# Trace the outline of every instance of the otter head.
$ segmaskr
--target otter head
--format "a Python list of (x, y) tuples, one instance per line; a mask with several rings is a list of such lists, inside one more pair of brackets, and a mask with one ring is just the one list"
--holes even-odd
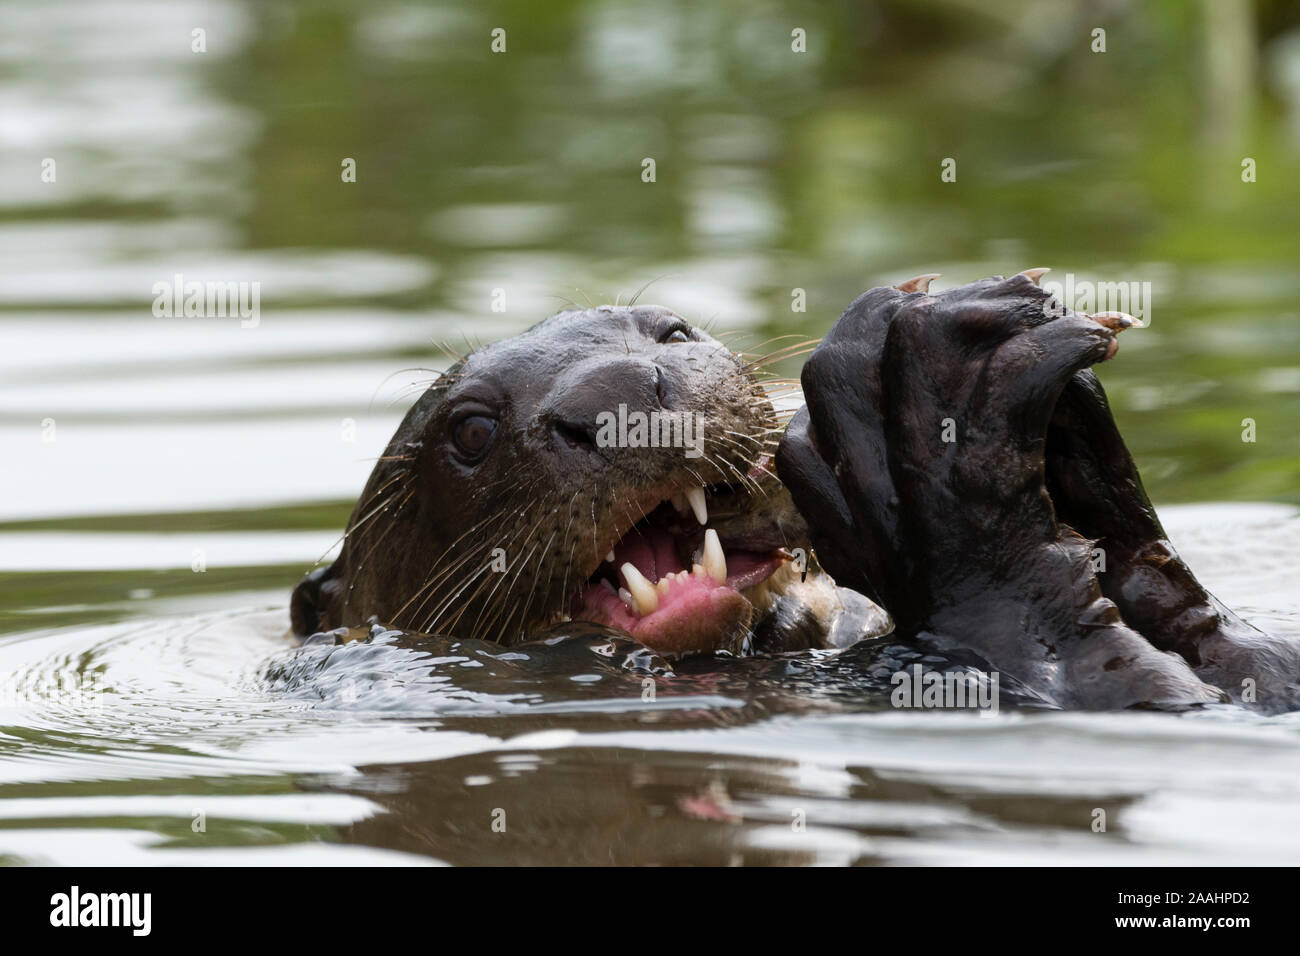
[(427, 390), (405, 417), (356, 506), (340, 556), (332, 566), (312, 573), (294, 592), (292, 614), (296, 634), (361, 623), (372, 616), (399, 628), (516, 643), (561, 620), (587, 620), (619, 628), (660, 653), (737, 650), (786, 589), (799, 585), (785, 548), (804, 547), (806, 528), (770, 467), (781, 423), (749, 365), (709, 335), (663, 307), (606, 307), (558, 314), (515, 337), (481, 348), (456, 363)]

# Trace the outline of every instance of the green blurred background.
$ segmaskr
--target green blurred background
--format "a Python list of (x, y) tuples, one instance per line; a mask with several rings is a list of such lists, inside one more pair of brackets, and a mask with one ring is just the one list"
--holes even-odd
[[(2, 625), (104, 619), (167, 597), (252, 591), (282, 597), (339, 528), (411, 391), (376, 396), (390, 370), (443, 363), (435, 342), (470, 343), (511, 333), (572, 302), (614, 301), (657, 279), (643, 297), (759, 342), (784, 334), (819, 336), (863, 288), (938, 271), (941, 286), (1040, 265), (1087, 280), (1151, 282), (1151, 327), (1128, 333), (1119, 359), (1101, 372), (1154, 501), (1300, 500), (1300, 6), (1279, 0), (1179, 2), (591, 2), (65, 2), (35, 6), (0, 1), (0, 333), (0, 432), (7, 458), (0, 532)], [(153, 318), (151, 284), (174, 274), (262, 283), (261, 324)], [(212, 541), (249, 534), (223, 561)], [(38, 178), (45, 157), (58, 160), (57, 183)], [(58, 444), (39, 441), (45, 419), (58, 421)], [(211, 559), (201, 579), (190, 565), (196, 547)], [(506, 52), (490, 51), (492, 29), (506, 30)], [(941, 181), (941, 160), (956, 159), (956, 182)], [(643, 158), (656, 160), (656, 182), (641, 181)], [(343, 159), (356, 160), (356, 183), (341, 181)], [(806, 30), (806, 52), (791, 51), (793, 29)], [(793, 289), (806, 290), (807, 312), (792, 311)], [(1242, 182), (1243, 158), (1255, 160), (1256, 182)], [(1244, 418), (1256, 421), (1257, 441), (1242, 442)], [(505, 290), (506, 312), (492, 311), (494, 289)], [(357, 423), (356, 440), (337, 437), (345, 421)]]

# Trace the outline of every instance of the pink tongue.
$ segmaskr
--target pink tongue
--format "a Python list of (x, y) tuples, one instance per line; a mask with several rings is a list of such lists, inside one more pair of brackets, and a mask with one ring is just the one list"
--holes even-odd
[(695, 575), (689, 575), (683, 580), (674, 579), (665, 592), (659, 592), (657, 609), (641, 618), (630, 612), (613, 590), (603, 585), (591, 586), (581, 594), (574, 618), (604, 623), (624, 631), (648, 647), (661, 652), (678, 653), (732, 649), (749, 620), (752, 609), (748, 601), (732, 588)]
[(614, 569), (618, 569), (625, 563), (631, 562), (650, 582), (656, 582), (667, 574), (675, 573), (684, 569), (675, 549), (673, 535), (659, 528), (641, 529), (637, 528), (625, 536), (615, 548)]
[[(780, 559), (751, 552), (735, 551), (727, 553), (728, 573), (726, 584), (718, 584), (708, 577), (689, 574), (682, 580), (673, 579), (666, 591), (659, 591), (657, 610), (641, 617), (628, 610), (613, 588), (606, 585), (589, 585), (579, 596), (572, 615), (577, 619), (604, 623), (624, 631), (643, 644), (661, 652), (677, 653), (733, 649), (751, 618), (752, 606), (738, 591), (768, 577), (782, 563)], [(678, 556), (673, 535), (662, 528), (634, 528), (614, 547), (613, 576), (622, 581), (621, 566), (631, 562), (652, 584), (686, 569)]]

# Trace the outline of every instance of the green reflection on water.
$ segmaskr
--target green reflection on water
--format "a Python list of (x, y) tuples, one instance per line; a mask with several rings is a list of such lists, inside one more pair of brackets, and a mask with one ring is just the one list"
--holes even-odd
[[(178, 75), (159, 68), (158, 82), (190, 84), (254, 121), (255, 134), (187, 167), (187, 176), (233, 183), (236, 199), (178, 188), (172, 198), (135, 198), (115, 184), (111, 163), (93, 151), (72, 155), (101, 191), (62, 202), (3, 206), (7, 224), (57, 219), (132, 222), (198, 215), (228, 223), (242, 249), (363, 249), (424, 257), (440, 268), (422, 287), (363, 301), (461, 314), (467, 334), (490, 313), (490, 289), (505, 284), (556, 297), (610, 299), (664, 273), (682, 269), (733, 294), (756, 340), (787, 333), (819, 335), (864, 287), (933, 269), (955, 282), (1041, 264), (1096, 278), (1155, 283), (1155, 323), (1102, 371), (1120, 421), (1156, 502), (1220, 499), (1300, 501), (1300, 275), (1300, 168), (1299, 11), (1284, 2), (1189, 4), (1168, 0), (1106, 12), (1067, 3), (1054, 18), (1026, 17), (1030, 3), (779, 3), (526, 2), (357, 4), (300, 0), (232, 7), (251, 19), (246, 45), (225, 51)], [(245, 514), (79, 520), (83, 529), (336, 528), (347, 508), (293, 503)], [(147, 166), (170, 158), (128, 139), (112, 148)], [(2, 588), (19, 602), (59, 598), (11, 578)], [(108, 573), (74, 585), (106, 593), (120, 586)], [(507, 28), (508, 53), (489, 53), (489, 30)], [(1236, 51), (1228, 63), (1208, 55), (1210, 37)], [(791, 28), (807, 30), (808, 53), (790, 51)], [(1090, 51), (1090, 30), (1107, 29), (1108, 52)], [(357, 160), (357, 183), (340, 182), (342, 158)], [(791, 312), (791, 290), (806, 289), (808, 312)], [(640, 181), (643, 157), (657, 160), (657, 182)], [(943, 158), (957, 159), (957, 181), (940, 181)], [(526, 295), (520, 328), (543, 314)], [(1241, 161), (1254, 159), (1258, 181), (1241, 182)], [(1241, 441), (1244, 418), (1257, 422), (1257, 442)]]
[[(490, 318), (491, 289), (506, 286), (518, 328), (573, 300), (611, 300), (667, 273), (646, 295), (703, 322), (719, 311), (758, 341), (783, 334), (818, 337), (863, 288), (934, 270), (953, 283), (1044, 264), (1082, 277), (1154, 283), (1152, 327), (1127, 333), (1118, 360), (1101, 370), (1118, 418), (1156, 503), (1221, 499), (1300, 501), (1300, 228), (1300, 7), (1285, 0), (1095, 4), (943, 0), (868, 2), (483, 0), (474, 4), (324, 0), (214, 1), (205, 58), (144, 48), (131, 33), (130, 4), (95, 3), (113, 16), (92, 22), (97, 55), (70, 65), (58, 57), (82, 39), (77, 23), (7, 48), (6, 79), (40, 92), (41, 121), (74, 127), (57, 145), (63, 191), (0, 202), (6, 248), (39, 247), (37, 225), (218, 223), (236, 251), (357, 250), (417, 257), (438, 267), (434, 279), (387, 293), (296, 294), (267, 309), (376, 305), (459, 316), (468, 337)], [(770, 850), (744, 844), (755, 824), (788, 824), (791, 801), (846, 832), (979, 847), (973, 836), (1008, 832), (1026, 851), (1038, 825), (1055, 863), (1111, 779), (1115, 794), (1205, 785), (1227, 821), (1243, 817), (1207, 760), (1176, 763), (1179, 737), (1097, 737), (1094, 752), (1062, 730), (1047, 750), (1099, 769), (1081, 796), (1036, 791), (1041, 768), (1016, 761), (1026, 744), (963, 739), (976, 761), (1007, 764), (993, 787), (953, 785), (947, 727), (904, 738), (908, 766), (929, 751), (940, 781), (849, 766), (846, 795), (832, 799), (780, 761), (594, 747), (549, 751), (541, 773), (510, 769), (495, 750), (415, 765), (375, 766), (349, 784), (388, 811), (344, 826), (210, 816), (205, 836), (178, 810), (0, 820), (0, 835), (88, 828), (152, 831), (163, 847), (262, 846), (341, 839), (474, 862), (572, 862), (730, 862), (877, 859), (875, 848)], [(225, 609), (256, 593), (285, 599), (309, 562), (260, 567), (0, 573), (0, 632), (81, 625), (199, 604)], [(351, 500), (153, 513), (146, 499), (138, 514), (10, 520), (0, 532), (171, 532), (341, 530)], [(292, 794), (322, 785), (297, 775), (247, 775), (233, 762), (226, 773), (161, 779), (29, 779), (3, 786), (3, 797)], [(62, 92), (131, 74), (172, 95), (139, 105), (180, 126), (217, 106), (228, 110), (240, 129), (208, 126), (171, 148)], [(0, 726), (0, 756), (37, 762), (117, 745), (117, 739), (71, 732)], [(141, 255), (126, 232), (48, 261), (110, 265)], [(2, 300), (0, 322), (52, 309), (126, 308), (119, 290), (72, 304)], [(1279, 775), (1294, 747), (1232, 738), (1224, 746)], [(233, 414), (158, 397), (159, 413), (199, 428)], [(475, 824), (503, 805), (532, 813), (510, 842)], [(748, 824), (707, 824), (708, 797), (729, 787)], [(1198, 820), (1197, 853), (1242, 854), (1241, 829), (1205, 834)], [(154, 755), (213, 757), (210, 739), (193, 752), (152, 725)], [(15, 160), (27, 176), (48, 148), (34, 123)], [(800, 753), (800, 760), (835, 762), (835, 724), (807, 733), (833, 745)], [(334, 421), (348, 413), (315, 395), (291, 412)], [(900, 757), (855, 725), (864, 763)], [(153, 774), (150, 764), (104, 760), (79, 771)], [(1121, 818), (1109, 841), (1144, 840), (1142, 826)], [(303, 748), (336, 762), (332, 738), (305, 736)], [(307, 352), (264, 361), (332, 363), (348, 356)], [(746, 745), (760, 754), (792, 729), (787, 723)], [(507, 29), (508, 53), (489, 53), (489, 30)], [(418, 354), (392, 349), (392, 368), (426, 364)], [(189, 21), (152, 43), (188, 43)], [(790, 51), (792, 28), (807, 30), (808, 53)], [(1093, 28), (1107, 29), (1107, 53), (1088, 49)], [(0, 412), (0, 423), (27, 425), (26, 409)], [(640, 181), (643, 158), (656, 159), (657, 182)], [(341, 182), (340, 163), (356, 159), (357, 183)], [(279, 501), (279, 475), (266, 473), (266, 500)], [(943, 158), (957, 160), (957, 181), (940, 181)], [(98, 419), (125, 429), (137, 423), (110, 410)], [(904, 815), (850, 812), (873, 801)], [(806, 291), (807, 312), (791, 312), (792, 289)], [(1257, 182), (1241, 182), (1242, 158), (1254, 159)], [(206, 246), (166, 250), (201, 262)], [(911, 806), (937, 805), (944, 815), (914, 817)], [(1241, 441), (1244, 418), (1255, 420), (1257, 441)], [(131, 369), (100, 379), (108, 391)], [(1069, 781), (1070, 760), (1048, 774)], [(28, 858), (5, 850), (0, 866)], [(227, 362), (259, 366), (254, 353)]]
[[(495, 253), (557, 254), (577, 272), (550, 275), (556, 295), (582, 286), (598, 299), (655, 276), (661, 262), (751, 257), (766, 264), (744, 279), (754, 322), (763, 334), (823, 333), (840, 309), (867, 285), (937, 267), (955, 281), (1042, 264), (1103, 279), (1157, 281), (1158, 347), (1126, 350), (1103, 374), (1156, 500), (1300, 499), (1300, 387), (1265, 388), (1264, 370), (1300, 367), (1299, 170), (1294, 129), (1300, 104), (1281, 80), (1300, 16), (1277, 3), (1248, 4), (1211, 24), (1196, 5), (1156, 2), (1106, 16), (1067, 5), (1058, 20), (1026, 24), (1015, 2), (997, 13), (968, 4), (692, 4), (492, 2), (469, 8), (409, 4), (364, 17), (349, 5), (308, 3), (261, 8), (257, 43), (221, 72), (228, 94), (259, 113), (266, 127), (250, 155), (252, 205), (243, 222), (250, 246), (360, 245), (428, 256), (446, 270), (408, 302), (460, 309), (468, 328), (488, 307), (484, 259)], [(1223, 68), (1207, 59), (1206, 31), (1253, 30), (1253, 54)], [(488, 219), (491, 210), (514, 204), (521, 223), (517, 240)], [(338, 185), (338, 159), (349, 155), (359, 162), (356, 188)], [(508, 53), (487, 54), (488, 31), (499, 24), (508, 30)], [(809, 54), (789, 52), (792, 25), (809, 31)], [(657, 183), (640, 182), (640, 161), (650, 155), (658, 164)], [(790, 312), (790, 289), (807, 289), (808, 313)], [(1107, 28), (1108, 52), (1090, 51), (1092, 26)], [(957, 159), (957, 182), (940, 182), (939, 162)], [(1257, 182), (1241, 182), (1242, 156), (1257, 162)], [(1241, 442), (1242, 418), (1258, 422), (1258, 441)], [(1155, 388), (1158, 403), (1135, 408), (1131, 395)], [(1230, 349), (1213, 333), (1227, 328), (1238, 337)]]

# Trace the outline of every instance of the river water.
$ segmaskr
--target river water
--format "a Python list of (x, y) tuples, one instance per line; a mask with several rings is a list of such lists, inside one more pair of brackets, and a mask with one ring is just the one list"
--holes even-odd
[[(406, 406), (452, 351), (515, 332), (571, 301), (614, 301), (657, 279), (644, 297), (750, 342), (821, 334), (861, 289), (928, 271), (946, 273), (940, 285), (1045, 264), (1076, 280), (1150, 283), (1148, 327), (1129, 332), (1102, 379), (1173, 540), (1208, 587), (1258, 626), (1300, 634), (1300, 277), (1297, 31), (1261, 20), (1255, 72), (1236, 101), (1192, 92), (1225, 81), (1202, 63), (1198, 27), (1172, 14), (1124, 9), (1111, 36), (1144, 36), (1143, 57), (1114, 56), (1102, 71), (1069, 32), (952, 6), (611, 3), (534, 3), (49, 2), (0, 4), (0, 861), (19, 863), (1295, 863), (1300, 860), (1300, 720), (1218, 709), (1187, 716), (1006, 710), (994, 718), (882, 709), (846, 663), (825, 655), (688, 665), (644, 697), (643, 676), (581, 641), (515, 655), (480, 647), (296, 648), (287, 635), (287, 595), (300, 575), (332, 554), (352, 503)], [(189, 318), (155, 315), (156, 283), (257, 282), (257, 316)], [(1239, 157), (1252, 154), (1266, 174), (1242, 184)], [(494, 26), (508, 29), (508, 53), (486, 52)], [(789, 51), (791, 24), (808, 30), (809, 52)], [(940, 182), (939, 159), (956, 154), (958, 182)], [(643, 158), (657, 159), (657, 182), (641, 182)], [(344, 159), (356, 159), (356, 183), (341, 180)]]

